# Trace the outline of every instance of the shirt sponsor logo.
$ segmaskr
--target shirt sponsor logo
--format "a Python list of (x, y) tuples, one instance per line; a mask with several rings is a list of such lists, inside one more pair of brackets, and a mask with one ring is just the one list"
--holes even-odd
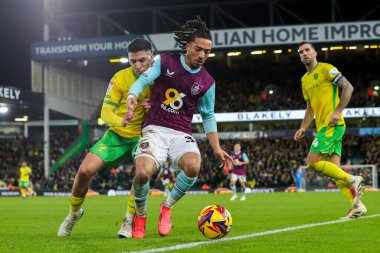
[(317, 83), (315, 84), (314, 84), (311, 86), (307, 88), (307, 90), (308, 92), (318, 87), (319, 84)]
[(162, 102), (161, 107), (164, 110), (171, 113), (179, 114), (178, 110), (182, 108), (183, 104), (184, 103), (182, 98), (186, 96), (186, 94), (180, 92), (173, 88), (170, 88), (166, 90), (165, 94), (166, 100)]
[(168, 107), (163, 104), (161, 104), (161, 108), (166, 111), (170, 113), (178, 114), (180, 113), (176, 110), (172, 108)]

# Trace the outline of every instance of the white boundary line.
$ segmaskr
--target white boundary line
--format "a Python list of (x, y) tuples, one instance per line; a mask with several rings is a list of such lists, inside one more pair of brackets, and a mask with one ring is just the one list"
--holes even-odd
[[(314, 227), (333, 224), (337, 223), (341, 223), (345, 222), (371, 218), (380, 217), (380, 214), (375, 214), (367, 216), (357, 219), (342, 219), (324, 222), (308, 224), (293, 227), (289, 227), (280, 229), (272, 230), (239, 236), (224, 238), (217, 240), (213, 240), (197, 242), (182, 244), (177, 245), (168, 247), (158, 248), (146, 250), (130, 252), (129, 253), (146, 253), (163, 252), (177, 250), (194, 247), (198, 246), (223, 242), (235, 240), (247, 239), (247, 238), (264, 236), (266, 235), (284, 232), (297, 230)], [(129, 252), (121, 252), (123, 253), (127, 253)]]

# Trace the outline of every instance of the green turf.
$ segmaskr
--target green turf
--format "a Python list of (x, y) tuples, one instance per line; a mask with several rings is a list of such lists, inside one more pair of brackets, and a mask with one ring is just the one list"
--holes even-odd
[[(226, 238), (271, 230), (308, 224), (335, 220), (345, 215), (350, 206), (339, 192), (323, 193), (306, 192), (308, 193), (279, 193), (247, 195), (247, 201), (243, 202), (238, 200), (234, 202), (229, 201), (230, 195), (187, 195), (173, 208), (173, 229), (170, 235), (164, 238), (159, 236), (157, 230), (158, 208), (160, 203), (164, 198), (160, 196), (149, 197), (147, 235), (146, 239), (118, 239), (116, 235), (126, 208), (127, 196), (119, 197), (100, 196), (87, 198), (84, 206), (85, 214), (76, 226), (72, 235), (66, 238), (56, 238), (57, 228), (68, 212), (68, 197), (40, 197), (24, 199), (18, 198), (0, 198), (0, 252), (92, 252), (119, 252), (138, 251), (171, 246), (192, 242), (209, 241), (197, 230), (197, 214), (206, 206), (210, 204), (221, 204), (229, 210), (233, 218), (233, 228)], [(186, 252), (321, 252), (379, 252), (378, 248), (380, 244), (380, 217), (359, 220), (267, 235), (239, 240), (220, 242), (175, 251)], [(364, 201), (368, 209), (368, 215), (375, 214), (380, 214), (380, 192), (365, 192)]]

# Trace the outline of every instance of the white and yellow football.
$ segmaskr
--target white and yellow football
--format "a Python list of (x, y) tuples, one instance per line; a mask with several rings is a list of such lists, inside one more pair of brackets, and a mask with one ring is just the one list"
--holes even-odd
[(198, 227), (201, 233), (206, 237), (210, 239), (219, 239), (227, 235), (232, 227), (232, 217), (227, 209), (220, 205), (209, 205), (203, 209), (200, 213), (198, 217)]

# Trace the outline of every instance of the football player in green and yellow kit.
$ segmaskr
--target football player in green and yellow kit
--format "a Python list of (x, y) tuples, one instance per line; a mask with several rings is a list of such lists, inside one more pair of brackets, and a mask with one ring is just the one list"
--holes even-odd
[(22, 162), (22, 164), (20, 168), (20, 172), (19, 185), (21, 196), (23, 198), (25, 198), (29, 196), (35, 196), (36, 194), (31, 187), (30, 180), (30, 175), (32, 174), (32, 170), (31, 169), (27, 164), (26, 162)]
[[(126, 159), (133, 160), (133, 156), (141, 134), (142, 125), (146, 110), (150, 108), (149, 100), (151, 93), (151, 87), (149, 86), (141, 93), (138, 99), (140, 101), (135, 110), (136, 117), (132, 119), (127, 117), (126, 99), (128, 95), (129, 89), (139, 76), (153, 64), (153, 55), (152, 46), (150, 42), (144, 39), (136, 39), (128, 45), (128, 56), (131, 67), (122, 70), (116, 73), (112, 78), (109, 84), (103, 103), (101, 111), (101, 118), (110, 126), (104, 135), (90, 150), (82, 162), (76, 175), (70, 199), (70, 211), (68, 215), (62, 223), (57, 234), (59, 236), (69, 236), (75, 224), (83, 214), (82, 205), (89, 187), (89, 183), (92, 177), (99, 171), (107, 166), (114, 165)], [(131, 228), (134, 215), (135, 214), (133, 193), (129, 197), (127, 214), (123, 222), (122, 227), (118, 234), (119, 237), (131, 237)]]
[[(359, 176), (354, 176), (347, 173), (340, 168), (342, 143), (342, 139), (345, 132), (346, 127), (342, 112), (349, 102), (354, 89), (350, 82), (345, 78), (337, 68), (330, 64), (316, 61), (317, 53), (312, 43), (308, 42), (300, 42), (298, 51), (301, 61), (305, 66), (307, 71), (301, 79), (303, 96), (307, 104), (307, 106), (304, 118), (299, 129), (295, 134), (294, 138), (297, 142), (303, 137), (307, 128), (312, 122), (315, 115), (315, 121), (317, 132), (313, 140), (307, 159), (308, 168), (324, 174), (334, 180), (343, 194), (351, 203), (352, 207), (345, 218), (357, 218), (366, 214), (367, 210), (361, 201), (363, 178)], [(341, 94), (339, 98), (339, 87), (341, 90)]]

